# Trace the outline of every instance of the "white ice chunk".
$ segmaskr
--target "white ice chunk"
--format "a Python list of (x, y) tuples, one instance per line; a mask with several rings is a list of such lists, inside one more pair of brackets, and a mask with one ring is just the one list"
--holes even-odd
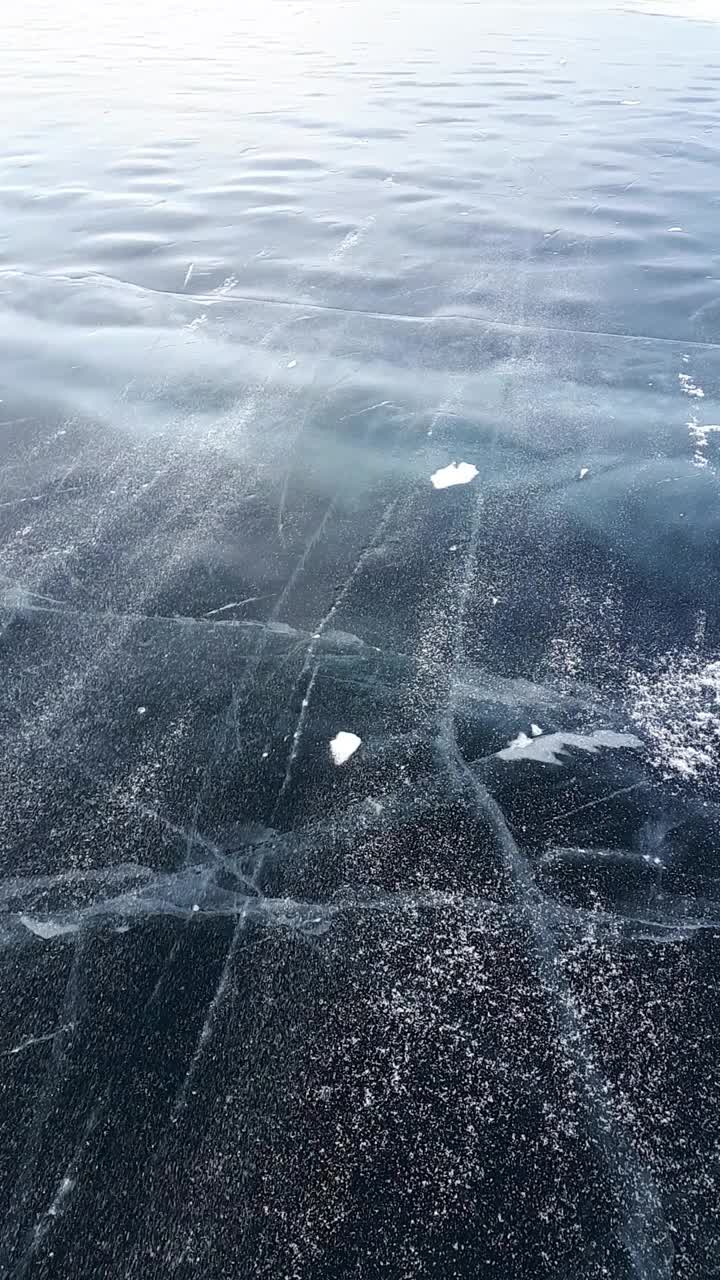
[(530, 727), (532, 737), (538, 737), (542, 735), (543, 731), (541, 727), (533, 722)]
[(298, 363), (296, 359), (292, 359), (287, 365), (287, 369), (292, 369), (296, 367)]
[(497, 753), (498, 758), (510, 760), (523, 759), (533, 760), (553, 765), (560, 765), (564, 762), (560, 758), (568, 748), (574, 748), (592, 753), (596, 753), (600, 747), (641, 749), (644, 743), (634, 735), (606, 730), (598, 730), (589, 735), (574, 733), (561, 733), (545, 734), (532, 738), (522, 733), (506, 748)]
[(579, 479), (582, 480), (589, 474), (589, 467), (582, 467), (579, 474)]
[(352, 732), (345, 731), (341, 731), (330, 741), (330, 752), (335, 765), (339, 766), (345, 763), (357, 750), (361, 744), (362, 739)]
[(441, 489), (461, 484), (467, 484), (477, 476), (478, 470), (474, 465), (466, 462), (457, 463), (450, 463), (447, 467), (437, 470), (431, 477), (431, 482), (434, 488)]

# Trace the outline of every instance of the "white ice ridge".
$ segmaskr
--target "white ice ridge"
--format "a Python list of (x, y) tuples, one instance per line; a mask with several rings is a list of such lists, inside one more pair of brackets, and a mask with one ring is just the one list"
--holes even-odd
[(634, 735), (606, 730), (598, 730), (589, 735), (574, 733), (553, 733), (531, 738), (521, 732), (507, 747), (497, 753), (498, 758), (510, 760), (527, 759), (558, 766), (564, 763), (560, 757), (571, 747), (592, 753), (596, 753), (600, 747), (641, 749), (644, 743)]
[(334, 764), (337, 766), (343, 765), (357, 750), (361, 744), (361, 738), (351, 732), (345, 731), (341, 731), (330, 741), (330, 751)]
[(456, 485), (469, 483), (477, 476), (478, 470), (474, 465), (466, 462), (457, 463), (450, 463), (447, 467), (437, 470), (431, 477), (431, 483), (435, 489), (444, 489)]

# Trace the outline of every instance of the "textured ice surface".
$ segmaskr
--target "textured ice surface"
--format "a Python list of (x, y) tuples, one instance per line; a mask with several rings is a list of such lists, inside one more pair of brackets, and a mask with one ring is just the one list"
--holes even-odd
[[(83, 1258), (122, 1238), (107, 1275), (160, 1274), (192, 1255), (214, 1278), (247, 1258), (216, 1208), (230, 1194), (258, 1275), (310, 1271), (319, 1246), (335, 1251), (353, 1223), (357, 1275), (382, 1266), (389, 1237), (410, 1275), (441, 1205), (437, 1274), (465, 1276), (511, 1246), (522, 1278), (533, 1274), (538, 1246), (515, 1195), (520, 1169), (542, 1210), (547, 1256), (569, 1255), (574, 1273), (623, 1277), (670, 1277), (669, 1246), (690, 1260), (715, 1231), (697, 1177), (714, 1178), (712, 1146), (694, 1126), (679, 1079), (689, 1043), (706, 1069), (697, 1090), (712, 1105), (705, 1016), (696, 1013), (720, 920), (712, 863), (718, 815), (691, 786), (711, 776), (713, 638), (711, 561), (717, 506), (712, 473), (687, 458), (687, 411), (677, 410), (674, 461), (657, 457), (656, 425), (678, 401), (676, 349), (575, 335), (569, 347), (526, 333), (460, 322), (360, 319), (298, 309), (215, 304), (212, 321), (191, 332), (193, 300), (142, 299), (162, 344), (154, 356), (143, 334), (119, 322), (113, 345), (98, 337), (91, 434), (66, 434), (4, 475), (6, 534), (0, 619), (5, 650), (0, 961), (10, 976), (2, 1064), (14, 1077), (22, 1182), (7, 1189), (9, 1259), (61, 1254), (64, 1273), (91, 1277)], [(452, 405), (451, 433), (474, 440), (484, 477), (455, 504), (438, 503), (427, 480), (428, 401)], [(511, 361), (516, 392), (553, 417), (552, 444), (537, 454), (534, 420), (506, 414), (501, 449), (493, 448)], [(53, 282), (40, 297), (82, 312), (97, 286)], [(41, 338), (77, 363), (86, 339), (45, 322)], [(592, 439), (593, 485), (576, 483), (589, 440), (574, 452), (579, 402)], [(140, 301), (118, 286), (101, 287), (102, 306), (119, 320)], [(681, 629), (691, 657), (675, 669), (656, 637)], [(363, 748), (345, 769), (332, 763), (339, 724)], [(171, 369), (180, 383), (172, 406), (152, 392)], [(207, 386), (225, 387), (224, 407), (206, 412)], [(59, 362), (54, 394), (74, 399)], [(82, 472), (76, 489), (65, 478), (76, 450)], [(298, 360), (297, 386), (287, 386), (289, 352)], [(664, 769), (691, 790), (664, 790)], [(676, 1154), (692, 1129), (693, 1158)], [(707, 355), (702, 386), (716, 385)]]
[[(719, 1258), (717, 982), (720, 932), (717, 692), (720, 517), (717, 465), (720, 373), (717, 285), (717, 57), (707, 27), (617, 7), (555, 3), (244, 6), (141, 3), (86, 7), (33, 1), (4, 22), (0, 372), (0, 1273), (21, 1280), (227, 1280), (495, 1280), (707, 1280)], [(340, 728), (363, 743), (342, 768), (329, 749)], [(430, 483), (452, 461), (453, 494)]]

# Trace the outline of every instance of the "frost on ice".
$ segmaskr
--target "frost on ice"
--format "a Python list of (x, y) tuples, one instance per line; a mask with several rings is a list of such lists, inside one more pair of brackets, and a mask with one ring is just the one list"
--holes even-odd
[(330, 750), (333, 761), (336, 766), (344, 764), (357, 750), (361, 744), (361, 738), (351, 732), (345, 731), (341, 731), (330, 741)]
[(686, 778), (699, 778), (705, 775), (716, 776), (720, 763), (720, 659), (707, 660), (695, 652), (671, 652), (663, 656), (652, 671), (631, 673), (629, 683), (632, 719), (648, 738), (653, 763), (664, 771), (676, 773)]
[(477, 468), (472, 464), (462, 462), (457, 464), (451, 462), (447, 467), (437, 470), (431, 477), (431, 483), (435, 489), (444, 489), (455, 485), (466, 484), (473, 480), (478, 474)]

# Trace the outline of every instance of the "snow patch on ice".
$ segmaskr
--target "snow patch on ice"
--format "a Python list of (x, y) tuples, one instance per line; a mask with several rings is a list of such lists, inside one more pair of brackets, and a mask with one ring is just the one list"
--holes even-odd
[(700, 398), (704, 398), (705, 394), (704, 390), (699, 386), (695, 384), (691, 375), (683, 373), (679, 373), (678, 379), (685, 394), (691, 397)]
[[(510, 760), (527, 759), (558, 766), (564, 763), (561, 758), (570, 747), (594, 754), (602, 747), (612, 748), (640, 749), (645, 744), (633, 734), (616, 732), (609, 730), (596, 730), (591, 734), (565, 733), (541, 734), (532, 738), (521, 732), (507, 747), (497, 753), (498, 758)], [(538, 726), (531, 726), (531, 732), (535, 730)]]
[(711, 434), (720, 433), (720, 425), (701, 425), (695, 417), (687, 423), (689, 434), (695, 447), (693, 462), (696, 467), (706, 468), (708, 464), (707, 450), (710, 442)]
[(465, 462), (458, 463), (450, 463), (447, 467), (437, 470), (431, 477), (431, 483), (435, 489), (444, 489), (452, 486), (470, 483), (478, 474), (478, 469), (472, 464)]
[(330, 261), (334, 263), (339, 261), (353, 248), (360, 242), (375, 223), (375, 215), (368, 215), (356, 228), (347, 233), (341, 242), (330, 255)]
[(362, 739), (352, 732), (345, 731), (341, 731), (330, 741), (330, 751), (334, 764), (337, 766), (343, 765), (357, 750), (361, 744)]

